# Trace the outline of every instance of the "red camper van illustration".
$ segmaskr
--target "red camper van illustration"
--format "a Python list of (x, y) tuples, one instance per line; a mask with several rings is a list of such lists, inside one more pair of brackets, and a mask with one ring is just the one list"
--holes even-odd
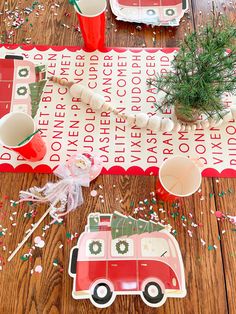
[(140, 22), (153, 23), (156, 25), (177, 26), (181, 17), (182, 17), (184, 12), (188, 9), (188, 5), (187, 0), (112, 0), (111, 4), (114, 14), (123, 18), (127, 17), (127, 20), (132, 21)]
[(163, 225), (123, 215), (115, 211), (114, 214), (107, 215), (97, 213), (88, 215), (88, 223), (84, 232), (80, 235), (77, 245), (71, 250), (69, 270), (69, 275), (74, 278), (72, 296), (76, 299), (84, 299), (89, 298), (93, 305), (97, 307), (102, 308), (109, 306), (118, 294), (138, 294), (146, 304), (152, 307), (159, 307), (166, 301), (167, 297), (184, 297), (186, 294), (184, 270), (181, 254), (178, 243), (174, 237)]
[(12, 59), (0, 59), (0, 118), (6, 114), (12, 111), (19, 111), (31, 114), (31, 100), (29, 92), (29, 84), (35, 82), (36, 78), (35, 71), (35, 65), (31, 62), (26, 60)]

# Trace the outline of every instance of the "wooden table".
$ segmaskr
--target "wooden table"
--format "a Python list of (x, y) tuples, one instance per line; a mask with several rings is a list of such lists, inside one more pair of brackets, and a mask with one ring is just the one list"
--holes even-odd
[[(154, 190), (156, 177), (132, 176), (108, 176), (101, 176), (91, 185), (90, 189), (84, 190), (85, 203), (77, 210), (67, 216), (63, 225), (53, 225), (45, 236), (46, 246), (42, 249), (33, 250), (33, 258), (29, 261), (22, 261), (19, 257), (30, 250), (26, 244), (11, 263), (6, 263), (0, 273), (0, 313), (6, 314), (17, 313), (94, 313), (98, 312), (111, 313), (205, 313), (236, 313), (235, 295), (236, 285), (236, 236), (235, 227), (227, 221), (218, 222), (213, 212), (219, 210), (236, 216), (235, 201), (236, 179), (228, 179), (204, 178), (201, 193), (197, 193), (193, 196), (185, 199), (179, 210), (179, 217), (174, 214), (178, 211), (165, 204), (164, 209), (170, 213), (165, 215), (177, 231), (177, 237), (182, 251), (186, 273), (187, 295), (184, 299), (168, 299), (164, 306), (157, 310), (147, 307), (138, 296), (118, 296), (112, 306), (105, 310), (99, 310), (93, 307), (89, 301), (76, 301), (71, 297), (72, 281), (67, 272), (70, 249), (77, 241), (67, 241), (66, 232), (75, 233), (80, 233), (84, 230), (87, 214), (94, 211), (109, 212), (117, 210), (128, 214), (132, 212), (131, 204), (150, 197), (150, 192)], [(210, 10), (207, 1), (190, 0), (190, 11), (182, 20), (180, 27), (176, 28), (160, 28), (141, 25), (141, 31), (136, 24), (117, 22), (108, 8), (107, 21), (107, 46), (142, 47), (176, 47), (188, 28), (197, 30), (202, 20)], [(51, 175), (39, 174), (24, 174), (0, 173), (0, 197), (4, 204), (0, 211), (0, 223), (4, 228), (8, 228), (6, 236), (0, 237), (0, 256), (6, 260), (9, 250), (13, 250), (22, 239), (25, 233), (39, 218), (47, 207), (41, 206), (37, 208), (38, 214), (33, 218), (23, 218), (24, 213), (30, 210), (28, 206), (12, 208), (9, 204), (9, 199), (18, 199), (18, 192), (35, 185), (40, 186), (51, 180), (55, 182), (55, 177)], [(68, 1), (59, 0), (55, 2), (50, 0), (42, 0), (40, 4), (45, 4), (45, 11), (40, 10), (38, 18), (33, 12), (29, 17), (29, 21), (20, 29), (15, 31), (15, 36), (11, 38), (9, 42), (21, 43), (27, 38), (31, 37), (31, 43), (51, 45), (82, 45), (81, 35), (73, 29), (72, 25), (76, 25), (76, 19), (73, 8), (69, 6)], [(0, 6), (0, 11), (7, 7), (14, 10), (17, 4), (21, 9), (31, 5), (33, 1), (23, 1), (10, 0), (5, 8), (2, 0)], [(230, 5), (224, 9), (223, 1), (216, 1), (220, 9), (226, 13), (231, 18), (235, 17), (235, 9)], [(90, 191), (95, 187), (103, 197), (104, 203), (101, 197), (90, 197)], [(6, 31), (6, 25), (3, 21), (5, 14), (0, 16), (1, 32)], [(42, 273), (37, 274), (30, 271), (40, 264), (43, 268)], [(36, 235), (43, 235), (40, 227), (29, 241), (31, 244)], [(187, 217), (186, 228), (182, 224), (181, 215)], [(201, 224), (197, 228), (190, 226), (193, 221)], [(53, 266), (54, 258), (58, 260), (59, 266)], [(16, 221), (18, 225), (12, 226), (11, 217)], [(186, 230), (193, 230), (192, 238)], [(13, 217), (13, 211), (17, 211), (17, 215)], [(65, 245), (59, 250), (60, 243)], [(54, 5), (59, 2), (60, 8)], [(205, 241), (205, 245), (201, 242), (201, 238)], [(50, 223), (48, 218), (45, 223)], [(66, 13), (72, 13), (68, 17)], [(66, 25), (71, 26), (69, 30)], [(217, 246), (216, 250), (213, 245)]]

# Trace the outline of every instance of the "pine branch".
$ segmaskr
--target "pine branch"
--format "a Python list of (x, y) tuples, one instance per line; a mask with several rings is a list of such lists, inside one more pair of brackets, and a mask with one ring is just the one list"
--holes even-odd
[[(180, 46), (180, 49), (171, 64), (174, 71), (163, 77), (157, 76), (151, 82), (151, 86), (154, 86), (158, 92), (163, 91), (166, 95), (162, 107), (174, 103), (181, 103), (181, 111), (187, 115), (191, 115), (191, 109), (196, 109), (202, 111), (210, 118), (214, 113), (220, 117), (223, 116), (224, 108), (221, 102), (221, 97), (224, 92), (236, 92), (236, 79), (234, 69), (236, 66), (236, 46), (234, 42), (236, 35), (236, 27), (222, 16), (216, 11), (213, 3), (212, 10), (212, 18), (200, 32), (189, 32)], [(226, 48), (230, 48), (230, 52), (226, 54)]]

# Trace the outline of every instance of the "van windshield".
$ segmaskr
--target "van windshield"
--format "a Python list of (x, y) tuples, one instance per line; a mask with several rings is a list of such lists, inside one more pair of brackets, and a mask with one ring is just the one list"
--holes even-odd
[(148, 237), (150, 238), (142, 238), (141, 241), (141, 252), (142, 256), (147, 257), (164, 257), (162, 258), (169, 257), (171, 255), (169, 246), (167, 240), (160, 238)]

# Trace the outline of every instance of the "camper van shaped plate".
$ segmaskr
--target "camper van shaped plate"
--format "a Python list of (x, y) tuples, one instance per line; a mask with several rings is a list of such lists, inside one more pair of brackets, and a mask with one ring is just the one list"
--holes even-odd
[(36, 77), (35, 74), (35, 65), (31, 62), (26, 60), (12, 59), (0, 59), (0, 90), (5, 92), (0, 92), (0, 118), (6, 114), (12, 111), (18, 111), (27, 113), (31, 116), (31, 99), (29, 93), (29, 84), (35, 82)]
[(188, 9), (188, 0), (110, 0), (110, 3), (112, 11), (117, 17), (116, 19), (131, 22), (142, 23), (154, 25), (159, 26), (178, 26), (180, 21), (184, 14)]
[(182, 299), (186, 294), (184, 268), (181, 253), (178, 243), (174, 237), (163, 225), (123, 215), (115, 211), (114, 214), (107, 214), (93, 213), (88, 216), (88, 223), (84, 231), (79, 237), (77, 245), (71, 249), (69, 268), (69, 274), (73, 279), (73, 287), (72, 296), (76, 299), (89, 299), (93, 305), (99, 308), (104, 308), (110, 306), (118, 295), (140, 295), (143, 301), (150, 307), (159, 307), (165, 303), (167, 297), (177, 297)]

